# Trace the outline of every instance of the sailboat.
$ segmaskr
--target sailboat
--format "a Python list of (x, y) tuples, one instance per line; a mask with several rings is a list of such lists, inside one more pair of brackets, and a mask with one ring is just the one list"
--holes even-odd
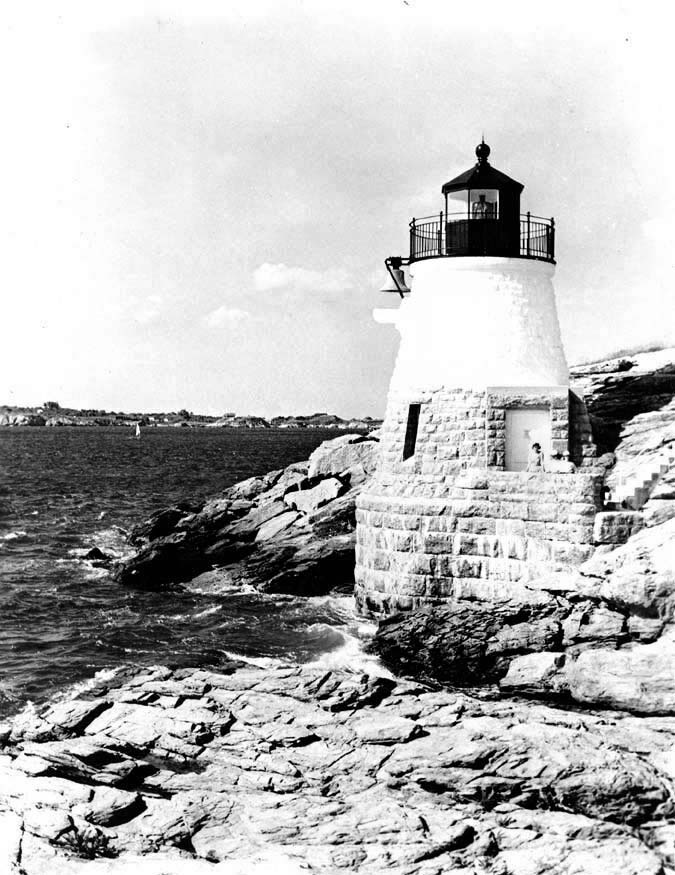
[(138, 439), (142, 438), (141, 437), (141, 433), (140, 424), (136, 422), (135, 431), (135, 437)]

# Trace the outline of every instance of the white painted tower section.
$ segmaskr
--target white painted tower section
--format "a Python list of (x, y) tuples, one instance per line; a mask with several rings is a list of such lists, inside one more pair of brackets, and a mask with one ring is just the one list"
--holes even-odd
[(480, 389), (490, 386), (513, 387), (568, 387), (569, 374), (561, 339), (553, 284), (554, 264), (533, 259), (492, 257), (433, 258), (417, 262), (411, 266), (411, 292), (394, 315), (384, 311), (376, 312), (377, 321), (393, 321), (401, 333), (401, 341), (388, 396), (411, 398), (416, 394), (448, 387)]

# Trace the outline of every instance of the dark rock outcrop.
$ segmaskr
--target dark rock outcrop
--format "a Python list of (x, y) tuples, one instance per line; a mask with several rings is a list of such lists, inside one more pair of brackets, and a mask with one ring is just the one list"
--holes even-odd
[(238, 483), (217, 497), (199, 506), (185, 502), (158, 512), (133, 529), (130, 540), (139, 550), (114, 568), (114, 578), (119, 584), (145, 589), (159, 589), (185, 583), (206, 572), (220, 569), (221, 579), (229, 585), (252, 585), (264, 591), (307, 595), (324, 593), (337, 586), (349, 588), (353, 585), (355, 502), (362, 482), (373, 469), (377, 447), (377, 436), (345, 435), (322, 444), (306, 463), (294, 463), (285, 469)]
[(619, 442), (622, 428), (630, 420), (639, 415), (659, 410), (671, 402), (675, 393), (675, 349), (625, 355), (614, 359), (572, 367), (570, 372), (573, 388), (584, 400), (593, 422), (595, 439), (600, 453), (614, 450)]
[(381, 621), (370, 648), (395, 673), (429, 678), (459, 686), (469, 686), (496, 681), (506, 673), (511, 658), (522, 653), (558, 648), (562, 641), (561, 612), (554, 600), (544, 601), (538, 604), (494, 604), (471, 602), (459, 602), (396, 615)]

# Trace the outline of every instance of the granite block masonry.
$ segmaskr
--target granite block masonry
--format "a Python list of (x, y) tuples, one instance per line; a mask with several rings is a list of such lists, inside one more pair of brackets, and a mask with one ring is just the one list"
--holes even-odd
[(360, 496), (357, 507), (356, 596), (361, 611), (372, 614), (390, 613), (461, 598), (508, 601), (516, 583), (585, 562), (594, 551), (594, 518), (602, 506), (602, 478), (594, 474), (548, 474), (468, 469), (445, 482), (420, 482), (418, 495), (414, 484), (380, 477)]

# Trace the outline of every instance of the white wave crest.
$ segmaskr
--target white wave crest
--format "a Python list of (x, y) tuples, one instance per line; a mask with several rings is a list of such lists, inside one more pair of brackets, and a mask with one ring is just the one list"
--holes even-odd
[(291, 660), (271, 657), (255, 657), (247, 656), (231, 651), (224, 650), (224, 655), (230, 659), (252, 665), (256, 667), (265, 668), (272, 668), (285, 666), (291, 664)]
[(381, 677), (393, 678), (392, 673), (383, 666), (377, 656), (363, 652), (363, 639), (340, 628), (340, 633), (344, 640), (342, 646), (321, 655), (310, 663), (309, 665), (330, 669), (341, 669), (346, 668)]
[(0, 541), (4, 541), (6, 542), (18, 540), (22, 540), (28, 538), (27, 532), (22, 530), (17, 531), (11, 531), (7, 533), (0, 536)]

